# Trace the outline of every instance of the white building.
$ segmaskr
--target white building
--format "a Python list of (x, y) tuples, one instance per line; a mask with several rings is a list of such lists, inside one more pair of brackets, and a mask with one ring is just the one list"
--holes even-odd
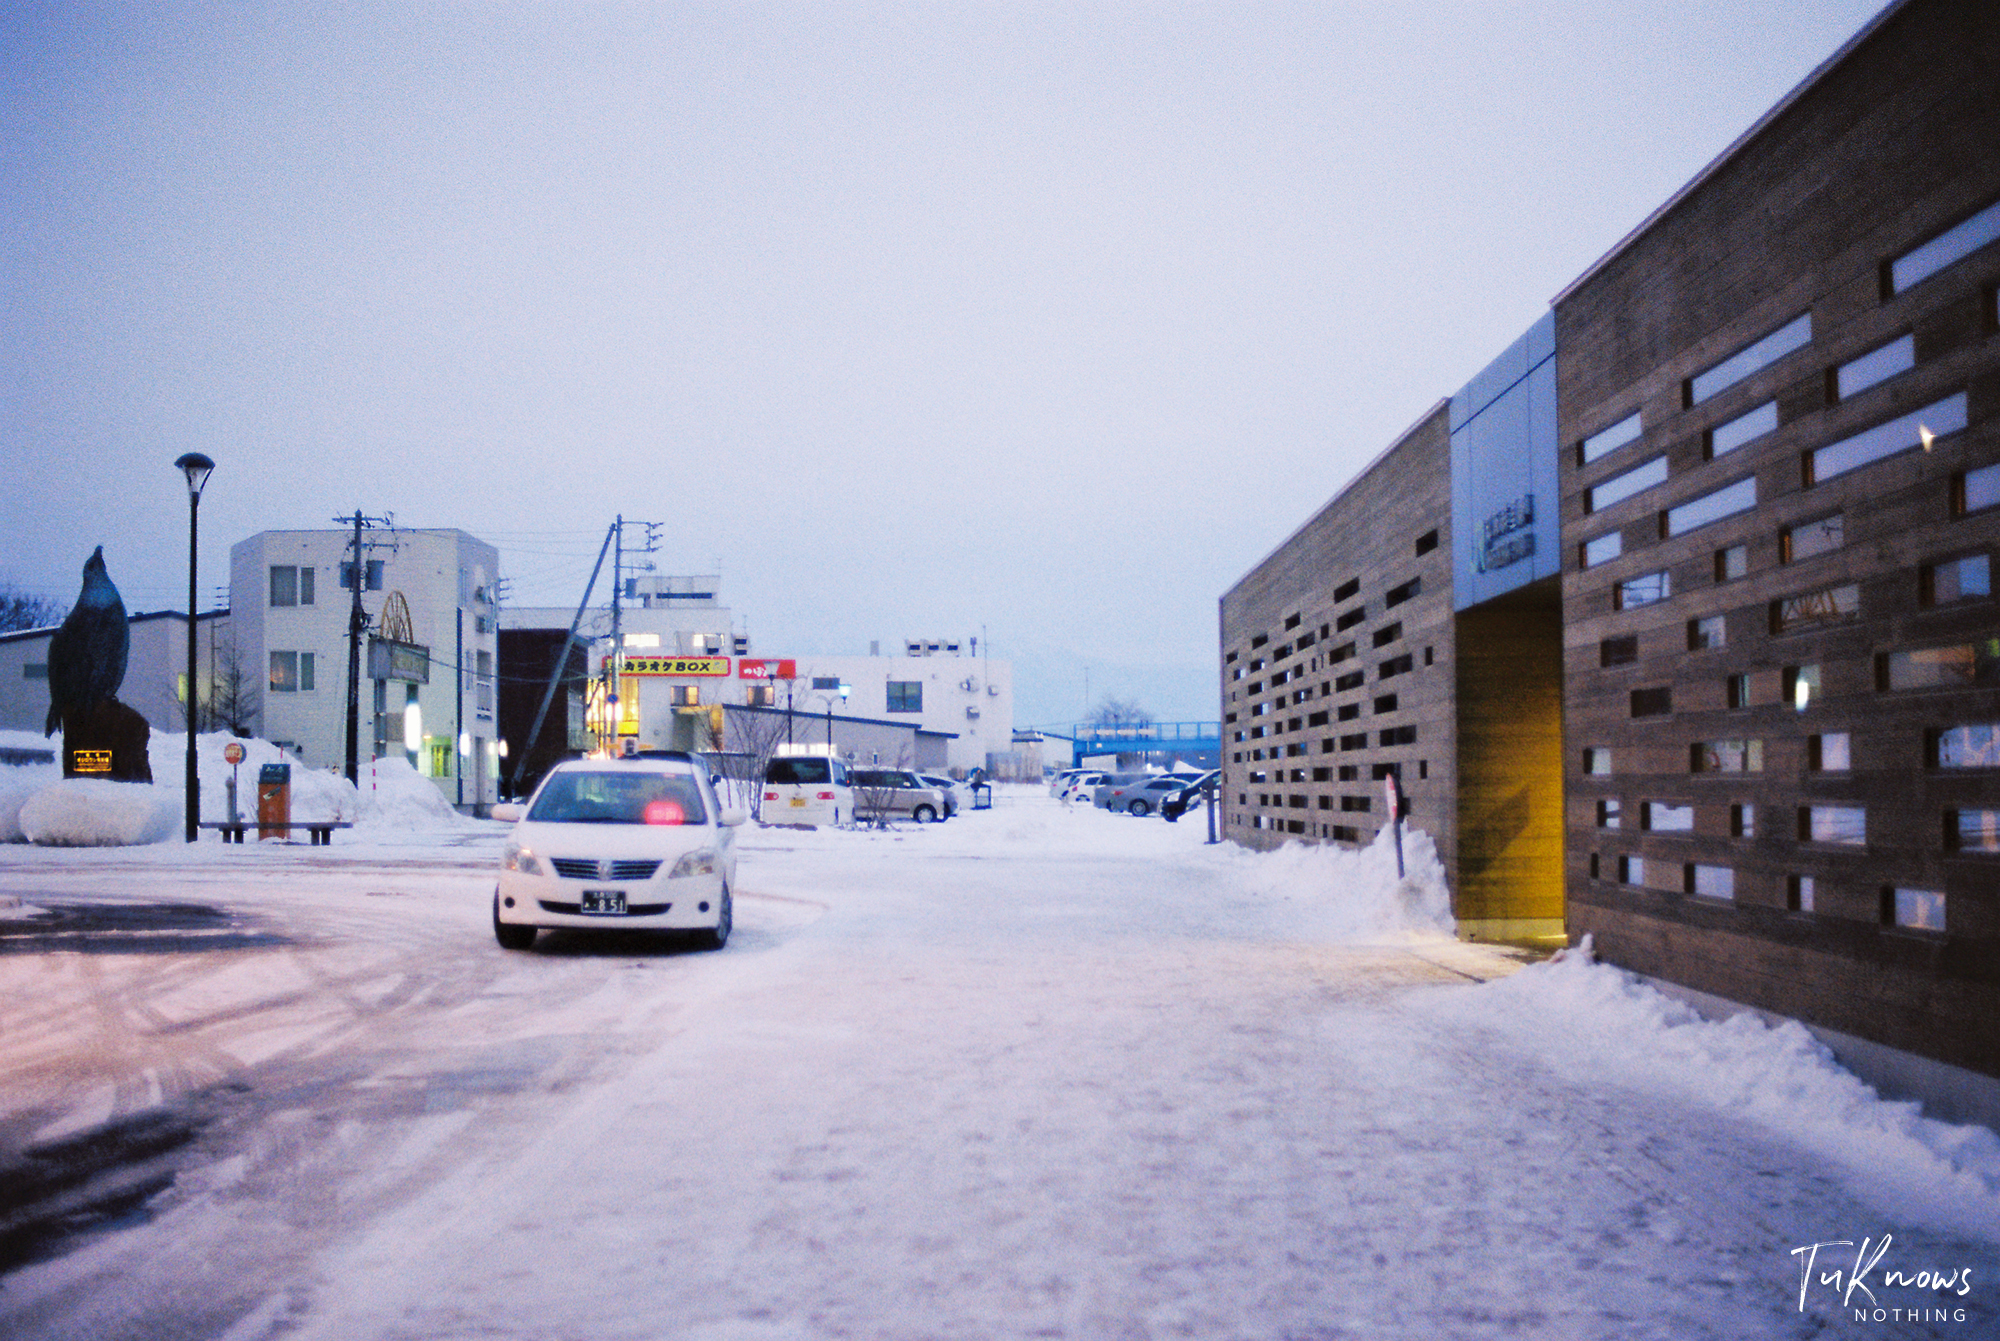
[[(461, 531), (377, 528), (362, 530), (361, 602), (369, 624), (361, 646), (358, 692), (358, 758), (362, 762), (392, 754), (410, 759), (455, 804), (476, 808), (495, 800), (497, 772), (495, 714), (497, 620), (493, 597), (500, 562), (497, 549)], [(263, 674), (257, 734), (282, 744), (312, 766), (340, 769), (345, 763), (354, 531), (346, 529), (261, 532), (231, 550), (231, 622), (236, 655)]]
[[(786, 707), (803, 714), (825, 714), (830, 701), (836, 715), (913, 721), (923, 730), (948, 735), (947, 767), (960, 775), (976, 767), (990, 770), (1013, 750), (1012, 663), (979, 655), (975, 640), (969, 643), (924, 640), (906, 642), (903, 656), (797, 656), (795, 679), (772, 681), (771, 706)], [(849, 687), (843, 702), (838, 691), (841, 685)]]

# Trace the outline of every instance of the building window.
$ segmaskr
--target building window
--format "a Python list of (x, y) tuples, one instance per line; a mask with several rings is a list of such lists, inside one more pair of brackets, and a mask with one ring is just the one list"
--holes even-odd
[(1579, 465), (1586, 465), (1639, 438), (1642, 432), (1642, 415), (1637, 411), (1622, 420), (1582, 440), (1578, 447)]
[(921, 713), (923, 709), (922, 681), (888, 681), (887, 686), (887, 711), (897, 713)]
[(1931, 733), (1929, 758), (1931, 767), (1949, 769), (1982, 768), (2000, 768), (2000, 723), (1957, 726)]
[(1830, 381), (1829, 389), (1834, 400), (1848, 398), (1914, 367), (1914, 337), (1907, 334), (1837, 367)]
[(1671, 576), (1666, 569), (1632, 578), (1620, 583), (1613, 589), (1613, 609), (1620, 610), (1637, 608), (1668, 599), (1671, 595)]
[(1865, 807), (1829, 805), (1801, 806), (1798, 812), (1798, 839), (1803, 842), (1853, 846), (1864, 846), (1866, 841)]
[(1777, 402), (1770, 401), (1711, 429), (1707, 435), (1706, 454), (1710, 459), (1727, 453), (1778, 428)]
[(1906, 929), (1945, 932), (1945, 897), (1942, 892), (1904, 887), (1886, 887), (1882, 890), (1881, 917), (1884, 924)]
[(287, 607), (314, 604), (314, 570), (311, 566), (274, 565), (269, 568), (269, 604), (274, 607)]
[(1612, 774), (1612, 751), (1606, 747), (1588, 747), (1582, 751), (1582, 773), (1591, 776), (1608, 776)]
[(1373, 646), (1378, 649), (1385, 646), (1402, 636), (1402, 625), (1398, 622), (1376, 631), (1373, 635)]
[(1665, 482), (1668, 477), (1667, 458), (1662, 454), (1630, 470), (1606, 480), (1586, 491), (1585, 512), (1594, 513)]
[(1587, 569), (1617, 557), (1622, 553), (1622, 533), (1614, 530), (1582, 543), (1580, 547), (1580, 566)]
[(1747, 547), (1740, 544), (1717, 550), (1714, 557), (1715, 579), (1719, 584), (1739, 579), (1747, 575)]
[(1885, 268), (1885, 296), (1900, 294), (1915, 284), (1976, 251), (2000, 237), (2000, 202), (1996, 202), (1920, 246), (1892, 260)]
[(1851, 621), (1859, 615), (1859, 587), (1853, 583), (1809, 592), (1774, 602), (1771, 606), (1771, 630), (1774, 635)]
[(1848, 732), (1829, 732), (1811, 735), (1808, 740), (1808, 767), (1811, 772), (1845, 772), (1851, 770), (1851, 738)]
[(1730, 835), (1736, 838), (1755, 838), (1755, 805), (1750, 803), (1735, 803), (1730, 806)]
[(1689, 894), (1727, 900), (1734, 900), (1733, 868), (1708, 864), (1688, 863), (1684, 872), (1684, 891)]
[(46, 662), (38, 663), (30, 662), (23, 665), (23, 678), (29, 680), (41, 680), (46, 681), (48, 677), (48, 667)]
[(1671, 686), (1658, 686), (1632, 690), (1630, 694), (1630, 714), (1634, 719), (1668, 714), (1672, 711)]
[(1747, 673), (1740, 673), (1726, 677), (1725, 686), (1727, 707), (1731, 709), (1742, 709), (1751, 705), (1751, 676)]
[(1357, 719), (1361, 712), (1361, 706), (1358, 702), (1344, 705), (1337, 710), (1337, 720), (1344, 722)]
[(1976, 643), (1877, 654), (1877, 688), (1884, 691), (1985, 686), (2000, 683), (2000, 639), (1987, 639)]
[(1418, 596), (1421, 592), (1421, 577), (1414, 577), (1408, 581), (1386, 592), (1384, 601), (1385, 609), (1394, 607)]
[(1719, 649), (1727, 644), (1725, 616), (1713, 615), (1690, 620), (1688, 624), (1688, 646), (1691, 651)]
[(1356, 643), (1350, 642), (1341, 645), (1326, 654), (1327, 664), (1331, 666), (1354, 656), (1356, 652)]
[(1365, 671), (1357, 670), (1337, 677), (1333, 684), (1335, 692), (1346, 692), (1361, 687), (1365, 681)]
[(1953, 510), (1955, 515), (1964, 515), (2000, 504), (2000, 463), (1964, 472), (1955, 478), (1953, 492)]
[(1793, 706), (1796, 711), (1802, 712), (1816, 699), (1821, 696), (1821, 669), (1816, 663), (1783, 668), (1783, 691), (1785, 701)]
[(1366, 617), (1366, 608), (1365, 604), (1340, 616), (1336, 621), (1335, 627), (1337, 631), (1343, 631), (1363, 621)]
[(1959, 809), (1945, 811), (1946, 847), (1955, 852), (1983, 854), (2000, 854), (2000, 809)]
[(314, 690), (315, 666), (315, 654), (310, 652), (272, 651), (269, 655), (269, 690), (280, 693), (307, 692)]
[(1437, 530), (1433, 529), (1418, 538), (1415, 543), (1415, 552), (1419, 557), (1436, 549), (1439, 543), (1439, 535)]
[(692, 707), (700, 705), (700, 687), (696, 685), (672, 685), (670, 695), (672, 707)]
[(1790, 911), (1810, 913), (1815, 910), (1816, 890), (1816, 881), (1813, 876), (1794, 874), (1788, 877), (1787, 904)]
[(1600, 667), (1609, 667), (1637, 662), (1638, 652), (1638, 639), (1636, 635), (1625, 636), (1605, 639), (1600, 641)]
[(1340, 604), (1357, 594), (1360, 588), (1360, 580), (1358, 576), (1348, 580), (1335, 589), (1333, 596), (1335, 604)]
[(1618, 879), (1620, 883), (1642, 887), (1645, 883), (1645, 864), (1643, 858), (1635, 855), (1621, 855), (1618, 859)]
[(1970, 600), (1985, 599), (1991, 596), (1990, 566), (1988, 555), (1980, 554), (1924, 566), (1920, 571), (1920, 601), (1923, 606), (1932, 607)]
[(1811, 315), (1809, 311), (1686, 381), (1685, 404), (1690, 407), (1701, 403), (1788, 354), (1810, 343), (1812, 338)]
[(1805, 454), (1805, 485), (1822, 483), (1859, 468), (1922, 446), (1927, 451), (1935, 439), (1963, 430), (1967, 424), (1967, 397), (1962, 391), (1925, 407)]
[(1378, 680), (1384, 680), (1400, 674), (1411, 672), (1414, 668), (1414, 660), (1412, 654), (1407, 653), (1385, 660), (1378, 666)]
[(1367, 736), (1366, 732), (1355, 734), (1343, 735), (1340, 740), (1340, 747), (1342, 751), (1362, 750), (1367, 747)]
[(1617, 798), (1599, 799), (1596, 804), (1596, 824), (1599, 829), (1614, 830), (1621, 828), (1621, 801)]
[[(384, 560), (367, 560), (365, 570), (365, 590), (374, 591), (382, 590), (384, 585)], [(340, 566), (339, 584), (342, 590), (352, 590), (354, 585), (354, 564), (350, 561), (343, 561)]]
[(1394, 712), (1398, 707), (1398, 695), (1392, 693), (1377, 697), (1372, 703), (1373, 712), (1378, 715)]
[(1755, 507), (1757, 502), (1756, 480), (1753, 475), (1661, 513), (1661, 536), (1665, 538), (1679, 535)]
[(1340, 808), (1343, 813), (1370, 813), (1372, 809), (1372, 797), (1365, 795), (1358, 796), (1350, 795), (1343, 795), (1340, 799)]
[(1694, 743), (1691, 747), (1690, 760), (1691, 771), (1695, 773), (1725, 773), (1758, 772), (1762, 770), (1762, 739), (1722, 739)]
[(1677, 805), (1654, 801), (1648, 801), (1641, 804), (1641, 829), (1650, 832), (1691, 832), (1694, 827), (1694, 809), (1692, 805)]
[(1379, 734), (1379, 747), (1386, 747), (1400, 745), (1412, 745), (1417, 743), (1417, 728), (1413, 725), (1409, 725), (1382, 730)]
[(1844, 514), (1837, 512), (1821, 518), (1784, 527), (1780, 533), (1780, 561), (1784, 563), (1797, 562), (1844, 546)]

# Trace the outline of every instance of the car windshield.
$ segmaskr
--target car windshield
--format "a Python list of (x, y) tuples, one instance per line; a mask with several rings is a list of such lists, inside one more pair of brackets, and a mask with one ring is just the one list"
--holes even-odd
[(768, 765), (766, 779), (769, 784), (780, 785), (799, 785), (826, 784), (832, 780), (830, 763), (826, 758), (798, 757), (773, 759)]
[(706, 815), (698, 783), (692, 776), (637, 771), (575, 771), (552, 775), (537, 797), (527, 817), (534, 822), (673, 825), (705, 823)]

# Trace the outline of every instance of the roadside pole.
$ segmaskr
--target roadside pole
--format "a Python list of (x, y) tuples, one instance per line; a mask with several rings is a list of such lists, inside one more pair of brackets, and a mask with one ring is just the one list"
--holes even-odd
[(1393, 772), (1385, 777), (1384, 783), (1387, 805), (1392, 825), (1399, 881), (1405, 878), (1401, 817), (1401, 799), (1397, 777)]

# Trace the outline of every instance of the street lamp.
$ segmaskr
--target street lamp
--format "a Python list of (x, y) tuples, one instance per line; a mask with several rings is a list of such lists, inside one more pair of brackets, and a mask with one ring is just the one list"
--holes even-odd
[(851, 686), (845, 683), (840, 683), (836, 690), (825, 692), (824, 697), (826, 702), (827, 724), (827, 742), (829, 758), (834, 755), (833, 724), (833, 711), (836, 692), (843, 706), (851, 691)]
[(185, 779), (185, 840), (191, 844), (197, 840), (199, 823), (199, 802), (196, 735), (198, 726), (196, 693), (197, 661), (195, 626), (197, 615), (197, 560), (198, 506), (202, 490), (215, 465), (212, 459), (200, 452), (188, 452), (173, 463), (185, 476), (189, 492), (190, 516), (188, 575), (187, 674), (185, 691), (187, 736)]

